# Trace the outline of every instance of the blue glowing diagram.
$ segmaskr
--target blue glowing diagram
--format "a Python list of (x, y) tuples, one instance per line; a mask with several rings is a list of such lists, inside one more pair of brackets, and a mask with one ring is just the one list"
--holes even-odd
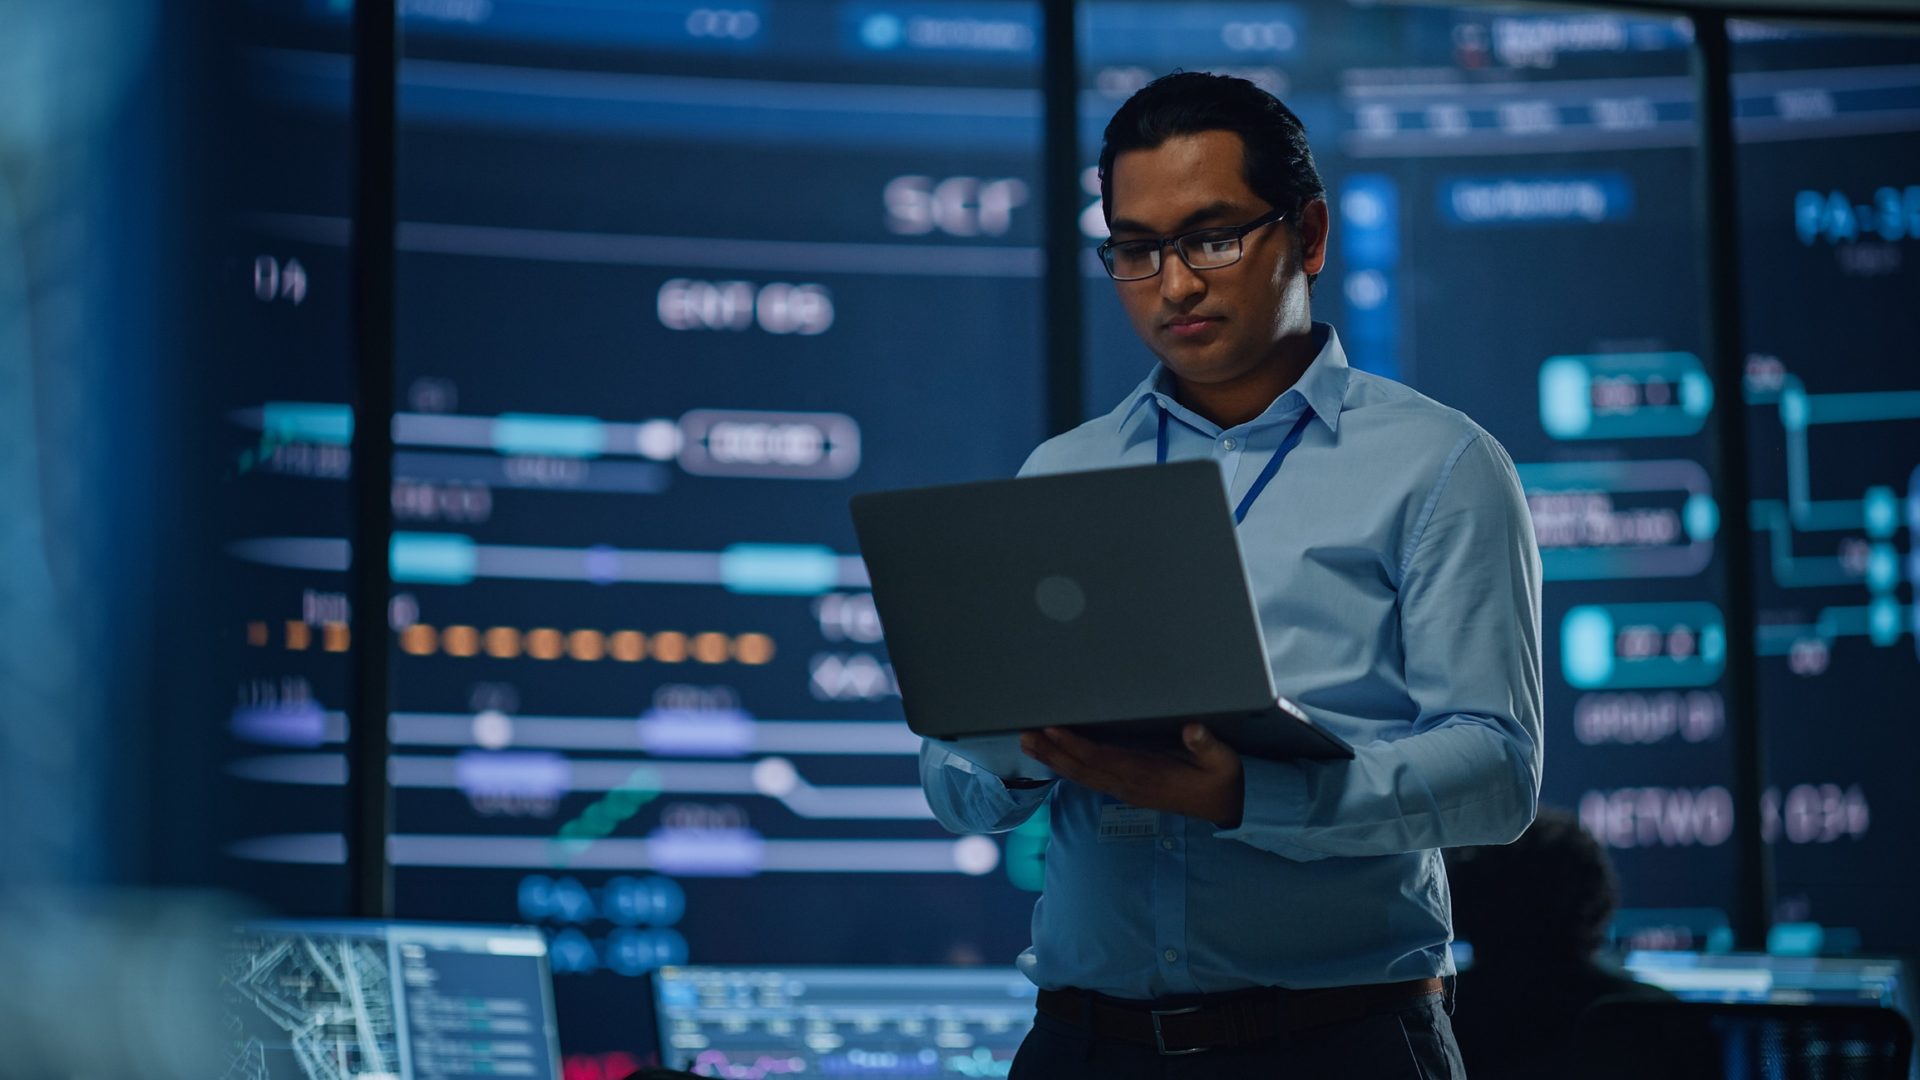
[[(1760, 360), (1748, 366), (1746, 396), (1749, 405), (1774, 408), (1784, 440), (1786, 468), (1785, 499), (1756, 499), (1751, 507), (1754, 530), (1767, 536), (1767, 568), (1773, 584), (1784, 591), (1854, 587), (1865, 590), (1864, 603), (1822, 606), (1810, 621), (1762, 625), (1757, 644), (1760, 656), (1785, 658), (1798, 674), (1816, 674), (1825, 670), (1829, 649), (1839, 638), (1864, 637), (1876, 646), (1891, 647), (1904, 635), (1916, 633), (1917, 605), (1900, 603), (1897, 590), (1903, 581), (1920, 581), (1920, 562), (1910, 546), (1904, 557), (1895, 543), (1899, 529), (1920, 530), (1920, 459), (1909, 469), (1906, 493), (1879, 483), (1856, 490), (1853, 498), (1815, 499), (1808, 442), (1815, 430), (1846, 425), (1887, 425), (1920, 420), (1920, 391), (1809, 394), (1799, 378), (1774, 361)], [(1798, 553), (1796, 538), (1848, 533), (1837, 555), (1815, 556)], [(1896, 437), (1884, 445), (1902, 446)]]

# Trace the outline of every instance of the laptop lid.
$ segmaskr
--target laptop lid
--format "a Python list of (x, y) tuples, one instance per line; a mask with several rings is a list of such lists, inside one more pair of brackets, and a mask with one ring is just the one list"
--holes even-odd
[(853, 516), (910, 727), (921, 735), (945, 738), (1052, 725), (1098, 723), (1272, 708), (1274, 701), (1270, 672), (1218, 466), (1209, 460), (866, 494), (852, 499)]
[(559, 1047), (545, 937), (532, 928), (389, 922), (290, 920), (247, 924), (235, 930), (220, 978), (232, 1036), (229, 1075), (291, 1080), (347, 1075), (372, 1080), (425, 1080), (482, 1075), (560, 1080)]

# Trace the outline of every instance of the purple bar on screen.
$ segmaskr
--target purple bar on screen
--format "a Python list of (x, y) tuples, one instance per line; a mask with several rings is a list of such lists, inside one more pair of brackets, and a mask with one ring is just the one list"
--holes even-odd
[(753, 721), (745, 712), (733, 709), (650, 709), (638, 720), (638, 737), (642, 748), (651, 754), (668, 757), (740, 757), (751, 751), (754, 741)]
[(756, 831), (744, 828), (688, 829), (663, 827), (648, 835), (647, 842), (647, 860), (654, 870), (670, 875), (708, 877), (739, 877), (756, 875), (763, 863), (764, 840)]
[(460, 789), (470, 797), (525, 797), (551, 799), (566, 794), (570, 787), (570, 769), (564, 756), (553, 753), (477, 751), (466, 751), (457, 756), (455, 764), (456, 781)]
[(313, 701), (296, 703), (271, 706), (237, 707), (232, 714), (231, 729), (235, 736), (246, 741), (274, 746), (315, 747), (325, 743), (325, 712)]

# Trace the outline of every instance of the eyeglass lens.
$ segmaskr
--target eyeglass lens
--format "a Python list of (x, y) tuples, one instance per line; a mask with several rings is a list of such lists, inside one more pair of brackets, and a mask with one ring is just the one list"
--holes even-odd
[[(1241, 240), (1236, 234), (1204, 231), (1176, 238), (1173, 243), (1188, 266), (1194, 270), (1213, 269), (1232, 264), (1241, 257)], [(1118, 280), (1135, 280), (1153, 276), (1160, 271), (1163, 245), (1153, 241), (1138, 241), (1114, 245), (1106, 251), (1106, 260), (1110, 274)]]

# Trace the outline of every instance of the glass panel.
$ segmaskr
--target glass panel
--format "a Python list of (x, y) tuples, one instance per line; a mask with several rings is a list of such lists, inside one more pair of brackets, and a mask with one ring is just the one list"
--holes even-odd
[[(1628, 936), (1651, 942), (1702, 944), (1725, 924), (1733, 883), (1731, 768), (1720, 680), (1726, 645), (1715, 584), (1717, 514), (1705, 426), (1715, 395), (1702, 358), (1693, 192), (1696, 135), (1686, 22), (1593, 12), (1517, 13), (1474, 8), (1089, 0), (1080, 6), (1087, 243), (1103, 234), (1094, 161), (1109, 116), (1140, 85), (1177, 67), (1242, 75), (1280, 96), (1305, 122), (1332, 204), (1332, 251), (1314, 296), (1315, 318), (1334, 323), (1355, 366), (1403, 381), (1476, 419), (1511, 451), (1527, 489), (1545, 564), (1546, 803), (1573, 808), (1610, 849), (1623, 881)], [(1154, 363), (1129, 328), (1110, 284), (1087, 262), (1088, 414), (1108, 412)]]
[[(399, 649), (393, 722), (398, 908), (404, 917), (527, 921), (549, 930), (570, 1074), (624, 1076), (619, 1064), (651, 1052), (642, 976), (659, 963), (1006, 962), (1024, 945), (1031, 898), (1009, 876), (1030, 870), (996, 840), (952, 838), (931, 821), (845, 508), (854, 491), (1012, 474), (1043, 433), (1038, 285), (1038, 5), (1023, 3), (660, 2), (639, 8), (497, 0), (472, 20), (430, 4), (409, 15), (403, 68), (395, 581)], [(941, 872), (899, 873), (933, 857)]]
[(1911, 831), (1920, 814), (1914, 775), (1913, 687), (1919, 684), (1914, 584), (1920, 577), (1913, 538), (1920, 525), (1920, 374), (1911, 360), (1920, 325), (1920, 37), (1888, 27), (1867, 27), (1845, 36), (1773, 24), (1736, 23), (1730, 28), (1735, 44), (1738, 186), (1747, 360), (1744, 394), (1749, 413), (1760, 687), (1771, 774), (1762, 824), (1773, 845), (1780, 921), (1819, 924), (1792, 930), (1802, 948), (1844, 951), (1852, 947), (1907, 953), (1920, 949), (1920, 934), (1906, 901), (1915, 884)]

